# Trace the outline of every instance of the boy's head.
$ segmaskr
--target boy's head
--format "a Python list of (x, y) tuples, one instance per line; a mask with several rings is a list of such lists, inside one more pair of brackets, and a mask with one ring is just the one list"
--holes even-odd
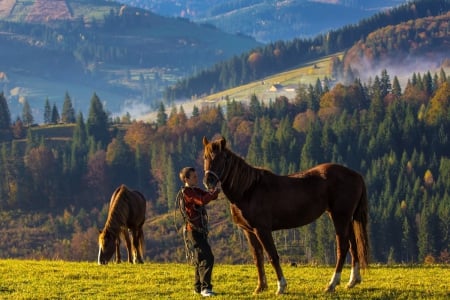
[(180, 171), (179, 176), (180, 180), (184, 183), (189, 183), (190, 180), (191, 182), (193, 178), (192, 174), (196, 173), (196, 172), (195, 168), (191, 167), (185, 167)]

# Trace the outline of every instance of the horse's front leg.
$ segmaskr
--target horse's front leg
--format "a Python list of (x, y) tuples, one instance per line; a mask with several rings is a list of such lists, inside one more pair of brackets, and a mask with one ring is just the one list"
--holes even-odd
[(264, 254), (262, 246), (256, 236), (252, 233), (248, 231), (244, 230), (244, 233), (248, 241), (252, 254), (254, 262), (257, 268), (258, 274), (258, 284), (253, 294), (257, 294), (267, 289), (268, 288), (267, 281), (265, 273), (264, 264)]
[(263, 229), (256, 229), (256, 235), (262, 245), (267, 253), (269, 257), (270, 262), (275, 270), (277, 275), (278, 283), (278, 288), (276, 294), (278, 295), (284, 293), (287, 287), (287, 283), (285, 278), (279, 261), (279, 257), (275, 246), (271, 230)]
[(115, 251), (116, 259), (116, 263), (121, 263), (120, 245), (121, 244), (120, 237), (120, 233), (119, 236), (116, 238), (115, 243)]

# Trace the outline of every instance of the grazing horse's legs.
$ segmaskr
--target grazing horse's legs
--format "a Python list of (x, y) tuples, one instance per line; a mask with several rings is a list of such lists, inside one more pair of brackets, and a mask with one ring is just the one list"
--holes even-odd
[(338, 216), (331, 214), (332, 218), (335, 228), (336, 232), (336, 236), (337, 250), (336, 248), (337, 259), (335, 271), (326, 289), (327, 292), (334, 292), (336, 286), (340, 284), (341, 274), (345, 259), (349, 249), (350, 244), (349, 240), (350, 230), (350, 217), (342, 216)]
[(256, 265), (258, 273), (258, 284), (253, 294), (257, 294), (267, 289), (268, 288), (267, 281), (265, 273), (264, 264), (264, 254), (262, 246), (256, 236), (252, 233), (244, 229), (244, 233), (248, 241), (251, 250), (255, 265)]
[(274, 242), (271, 230), (256, 229), (256, 235), (269, 257), (270, 262), (275, 270), (277, 275), (278, 283), (278, 287), (276, 295), (283, 294), (287, 286), (287, 283), (284, 276), (280, 265), (279, 258)]

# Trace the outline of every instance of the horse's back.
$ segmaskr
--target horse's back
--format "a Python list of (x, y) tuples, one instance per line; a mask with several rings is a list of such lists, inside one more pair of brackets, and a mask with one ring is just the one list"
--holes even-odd
[(133, 214), (136, 219), (137, 222), (142, 225), (143, 224), (145, 220), (146, 204), (146, 200), (143, 194), (136, 190), (132, 190), (134, 191), (130, 191), (133, 196), (133, 203), (130, 203)]

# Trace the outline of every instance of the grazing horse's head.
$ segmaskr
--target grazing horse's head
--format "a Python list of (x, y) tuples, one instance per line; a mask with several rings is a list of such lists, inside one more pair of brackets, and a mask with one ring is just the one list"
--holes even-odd
[(227, 152), (221, 150), (224, 150), (226, 146), (226, 140), (223, 138), (215, 141), (209, 142), (206, 137), (203, 137), (204, 153), (204, 168), (205, 174), (203, 182), (207, 189), (211, 189), (215, 188), (220, 181), (222, 176), (224, 175), (224, 171), (226, 166), (227, 156)]
[(98, 260), (98, 264), (107, 264), (113, 255), (115, 250), (116, 238), (115, 236), (108, 231), (104, 230), (103, 231), (99, 231), (99, 236), (98, 241), (99, 247)]

